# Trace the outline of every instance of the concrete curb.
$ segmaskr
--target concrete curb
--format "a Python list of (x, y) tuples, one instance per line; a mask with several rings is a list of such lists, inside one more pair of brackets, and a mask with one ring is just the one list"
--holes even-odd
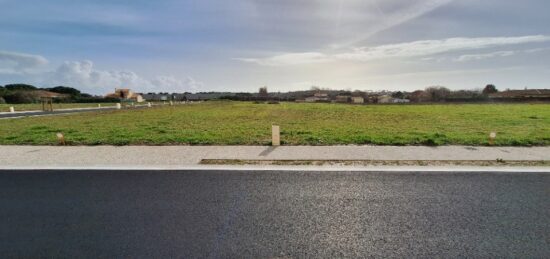
[(386, 166), (374, 167), (357, 167), (335, 166), (142, 166), (138, 167), (124, 166), (108, 166), (86, 167), (64, 166), (47, 166), (43, 167), (23, 166), (17, 166), (13, 167), (7, 166), (0, 166), (0, 174), (3, 171), (24, 171), (28, 170), (39, 171), (62, 170), (81, 171), (102, 171), (106, 170), (113, 171), (210, 171), (214, 170), (221, 171), (283, 171), (306, 172), (316, 171), (327, 172), (396, 172), (423, 173), (539, 173), (550, 174), (550, 167), (425, 167), (419, 166), (409, 167), (405, 166), (401, 167), (390, 167)]
[(460, 146), (430, 147), (354, 146), (284, 146), (276, 148), (261, 146), (123, 146), (119, 147), (109, 146), (0, 146), (0, 169), (9, 170), (63, 169), (70, 170), (100, 169), (107, 170), (252, 170), (335, 171), (415, 171), (419, 172), (432, 171), (519, 171), (550, 172), (550, 166), (533, 164), (532, 166), (520, 165), (460, 165), (444, 164), (428, 166), (423, 164), (379, 165), (336, 164), (310, 165), (204, 165), (198, 164), (204, 159), (283, 160), (287, 159), (300, 160), (406, 160), (440, 160), (451, 161), (481, 158), (494, 161), (498, 158), (511, 161), (519, 160), (526, 161), (550, 161), (550, 147), (521, 148), (505, 147), (478, 147), (474, 149)]

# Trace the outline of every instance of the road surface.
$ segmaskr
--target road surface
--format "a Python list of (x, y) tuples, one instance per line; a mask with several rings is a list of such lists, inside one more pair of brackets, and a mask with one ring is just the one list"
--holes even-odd
[[(16, 118), (20, 118), (32, 116), (46, 116), (64, 114), (78, 113), (87, 112), (108, 111), (113, 110), (117, 110), (116, 106), (106, 106), (108, 107), (94, 108), (82, 108), (66, 109), (62, 109), (51, 111), (25, 111), (12, 113), (6, 112), (0, 112), (0, 119)], [(148, 108), (148, 105), (136, 105), (134, 106), (129, 106), (122, 109), (131, 109)]]
[(418, 173), (336, 172), (224, 171), (0, 171), (0, 253), (4, 257), (125, 258), (321, 258), (396, 257), (400, 258), (457, 257), (499, 258), (503, 257), (550, 258), (550, 173)]
[(102, 108), (97, 108), (75, 109), (68, 109), (49, 111), (32, 111), (24, 112), (8, 113), (6, 112), (0, 113), (0, 119), (13, 118), (17, 118), (33, 116), (44, 116), (53, 115), (64, 114), (77, 113), (86, 112), (103, 111), (114, 110), (117, 108), (115, 107), (104, 107)]

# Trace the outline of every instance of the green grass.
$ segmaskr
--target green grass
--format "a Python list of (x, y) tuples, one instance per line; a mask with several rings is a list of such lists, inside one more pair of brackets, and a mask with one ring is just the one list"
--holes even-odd
[[(0, 104), (0, 112), (9, 112), (9, 107), (14, 107), (15, 111), (25, 111), (38, 110), (42, 110), (42, 103), (32, 103), (30, 104)], [(53, 106), (54, 110), (56, 109), (79, 108), (86, 108), (97, 107), (99, 103), (54, 103)], [(114, 106), (116, 103), (101, 103), (102, 107)]]
[(235, 102), (207, 102), (198, 104), (168, 106), (146, 109), (96, 112), (59, 116), (0, 120), (0, 144), (42, 144), (51, 145), (56, 144), (55, 132), (63, 132), (70, 145), (97, 145), (101, 144), (120, 145), (159, 145), (176, 144), (205, 145), (270, 145), (271, 124), (281, 125), (282, 143), (288, 145), (326, 145), (349, 144), (404, 145), (487, 145), (489, 132), (497, 132), (496, 145), (513, 146), (550, 145), (550, 104), (489, 104), (433, 105), (368, 105), (360, 106), (337, 104), (310, 104), (284, 103), (276, 105)]

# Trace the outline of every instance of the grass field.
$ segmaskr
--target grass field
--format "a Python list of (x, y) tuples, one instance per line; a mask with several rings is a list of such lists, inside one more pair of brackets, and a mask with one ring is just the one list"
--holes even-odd
[[(30, 104), (0, 104), (0, 112), (9, 112), (9, 107), (14, 107), (15, 111), (20, 111), (41, 110), (42, 108), (42, 104), (38, 103), (34, 103)], [(79, 108), (84, 108), (97, 107), (99, 103), (54, 103), (53, 106), (54, 110), (56, 109)], [(102, 103), (100, 104), (104, 107), (111, 106), (115, 106), (115, 103)]]
[(271, 124), (281, 125), (282, 144), (293, 145), (375, 144), (380, 145), (487, 145), (489, 132), (497, 132), (496, 145), (528, 146), (533, 145), (550, 145), (550, 104), (477, 104), (455, 105), (369, 105), (359, 106), (336, 104), (310, 104), (284, 103), (277, 105), (222, 101), (134, 110), (108, 111), (48, 117), (39, 117), (5, 120), (0, 120), (0, 144), (56, 144), (56, 132), (63, 132), (70, 145), (97, 145), (101, 144), (124, 145), (163, 145), (168, 144), (215, 145), (270, 145)]

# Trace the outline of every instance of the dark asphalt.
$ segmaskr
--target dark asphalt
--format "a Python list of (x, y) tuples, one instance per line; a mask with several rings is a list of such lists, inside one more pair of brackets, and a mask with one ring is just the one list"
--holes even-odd
[(260, 172), (210, 171), (117, 172), (101, 171), (0, 171), (0, 253), (1, 257), (128, 258), (339, 258), (379, 257), (416, 258), (434, 257), (443, 258), (466, 257), (489, 258), (550, 258), (550, 173), (400, 173), (334, 172)]

